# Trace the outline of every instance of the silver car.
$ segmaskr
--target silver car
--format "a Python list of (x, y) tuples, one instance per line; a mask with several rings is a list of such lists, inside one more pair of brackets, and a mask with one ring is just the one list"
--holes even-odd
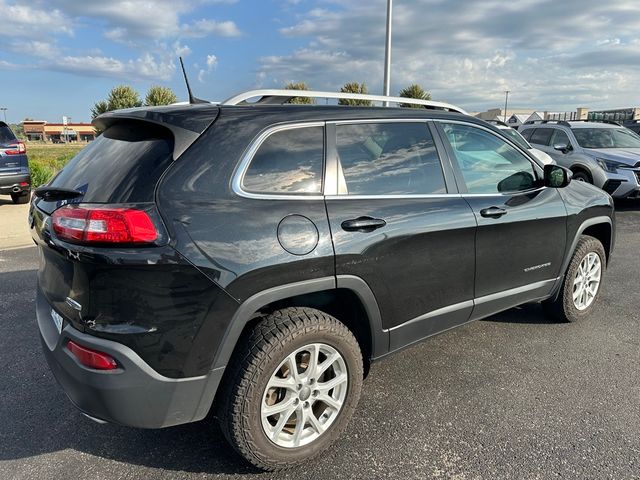
[(553, 157), (558, 164), (571, 169), (575, 180), (591, 183), (601, 188), (615, 198), (640, 198), (640, 136), (614, 122), (562, 121), (543, 120), (527, 122), (520, 128), (520, 132), (532, 145)]

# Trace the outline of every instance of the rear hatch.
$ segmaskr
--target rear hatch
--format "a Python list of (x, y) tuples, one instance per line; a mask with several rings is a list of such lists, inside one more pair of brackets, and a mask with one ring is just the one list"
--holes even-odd
[(18, 140), (12, 131), (4, 122), (0, 122), (0, 175), (6, 175), (24, 172), (27, 167), (27, 157), (24, 151), (24, 144)]
[[(136, 312), (119, 313), (105, 309), (104, 304), (109, 302), (119, 309), (117, 295), (141, 295), (135, 288), (148, 289), (149, 266), (167, 255), (167, 236), (154, 204), (155, 187), (164, 172), (200, 135), (217, 118), (218, 108), (212, 105), (192, 106), (154, 109), (117, 111), (101, 116), (93, 123), (104, 132), (77, 154), (38, 194), (31, 207), (30, 218), (32, 237), (39, 246), (40, 260), (38, 279), (39, 290), (54, 311), (83, 332), (89, 324), (98, 328), (101, 321), (107, 323), (119, 315), (134, 325)], [(146, 213), (155, 226), (158, 233), (156, 240), (144, 245), (90, 242), (88, 236), (75, 242), (66, 238), (53, 228), (53, 220), (63, 212), (74, 209), (80, 211), (90, 209), (104, 210), (132, 209)], [(73, 228), (75, 219), (69, 217), (66, 224)], [(87, 224), (93, 222), (92, 217), (87, 217)]]

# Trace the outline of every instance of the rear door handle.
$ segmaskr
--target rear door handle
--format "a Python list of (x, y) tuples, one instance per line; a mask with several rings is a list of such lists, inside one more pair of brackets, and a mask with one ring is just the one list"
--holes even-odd
[(341, 223), (342, 229), (346, 231), (355, 231), (370, 232), (382, 227), (386, 226), (386, 221), (382, 219), (379, 219), (366, 216), (362, 216), (355, 219), (346, 220)]
[(502, 216), (507, 214), (507, 210), (505, 209), (493, 206), (494, 207), (491, 207), (480, 210), (480, 214), (482, 217), (491, 218), (499, 218)]

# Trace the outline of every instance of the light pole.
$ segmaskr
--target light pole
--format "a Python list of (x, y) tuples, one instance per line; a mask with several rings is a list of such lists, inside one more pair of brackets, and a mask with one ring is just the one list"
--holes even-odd
[[(386, 34), (385, 55), (384, 78), (384, 95), (389, 97), (390, 93), (390, 81), (391, 47), (392, 21), (392, 0), (387, 0)], [(389, 106), (389, 102), (384, 102), (384, 106)]]
[(509, 90), (505, 90), (505, 103), (504, 118), (504, 122), (507, 123), (507, 112), (508, 100), (508, 96), (510, 92)]
[(6, 124), (7, 120), (6, 115), (7, 108), (5, 107), (0, 107), (0, 110), (3, 111), (4, 117), (4, 121)]

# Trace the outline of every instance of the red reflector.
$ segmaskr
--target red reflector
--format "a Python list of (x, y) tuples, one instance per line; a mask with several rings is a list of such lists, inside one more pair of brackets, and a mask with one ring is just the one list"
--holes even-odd
[(89, 368), (100, 370), (113, 370), (118, 368), (116, 361), (110, 356), (102, 352), (96, 351), (82, 346), (70, 340), (65, 347), (76, 357), (81, 364)]
[(158, 239), (158, 234), (152, 220), (145, 211), (128, 208), (95, 207), (72, 205), (67, 205), (53, 212), (52, 217), (54, 231), (60, 239), (75, 243), (141, 244), (151, 243)]
[(19, 185), (25, 187), (23, 186), (27, 186), (30, 184), (27, 182), (20, 182)]
[(26, 153), (26, 147), (24, 143), (22, 142), (19, 142), (9, 145), (9, 148), (13, 148), (10, 150), (5, 150), (6, 155), (13, 155), (22, 154)]

